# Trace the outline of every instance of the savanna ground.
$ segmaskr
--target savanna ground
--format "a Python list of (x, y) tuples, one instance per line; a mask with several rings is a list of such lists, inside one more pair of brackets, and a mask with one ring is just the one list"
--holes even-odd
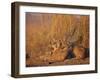
[(45, 13), (35, 13), (27, 12), (26, 15), (26, 65), (27, 67), (42, 66), (47, 66), (64, 65), (68, 65), (85, 64), (89, 64), (89, 16), (87, 15), (81, 15), (63, 14)]

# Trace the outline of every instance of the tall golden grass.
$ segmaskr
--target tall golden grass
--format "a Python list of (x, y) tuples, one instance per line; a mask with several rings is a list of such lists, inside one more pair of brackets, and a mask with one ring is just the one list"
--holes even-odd
[(36, 57), (38, 60), (38, 56), (40, 56), (46, 54), (47, 51), (48, 53), (52, 51), (52, 49), (51, 45), (55, 44), (55, 42), (58, 43), (56, 42), (60, 42), (62, 43), (61, 47), (65, 47), (66, 48), (68, 43), (74, 43), (78, 45), (78, 44), (83, 46), (85, 48), (89, 48), (89, 16), (87, 15), (77, 15), (65, 14), (61, 14), (45, 13), (33, 13), (27, 12), (26, 15), (26, 53), (30, 55), (30, 57), (35, 59)]

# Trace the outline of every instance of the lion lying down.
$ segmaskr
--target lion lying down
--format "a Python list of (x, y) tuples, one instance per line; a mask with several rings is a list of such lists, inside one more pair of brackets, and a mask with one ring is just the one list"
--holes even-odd
[(75, 46), (72, 48), (73, 47), (67, 48), (62, 48), (64, 49), (58, 48), (50, 52), (46, 52), (45, 55), (43, 55), (39, 57), (41, 59), (39, 60), (50, 62), (55, 62), (64, 61), (66, 59), (74, 58), (78, 59), (82, 59), (87, 58), (85, 57), (89, 54), (86, 52), (86, 49), (80, 46)]

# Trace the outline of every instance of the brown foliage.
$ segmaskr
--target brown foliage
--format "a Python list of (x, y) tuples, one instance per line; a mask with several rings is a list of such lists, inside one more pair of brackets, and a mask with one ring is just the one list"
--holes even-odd
[[(43, 61), (52, 62), (61, 61), (65, 59), (67, 55), (68, 47), (72, 44), (76, 45), (80, 45), (85, 48), (89, 48), (89, 16), (79, 15), (60, 14), (41, 13), (26, 13), (26, 53), (29, 54), (29, 55), (31, 59), (33, 58), (40, 61), (43, 60)], [(75, 47), (74, 51), (73, 51), (78, 58), (83, 58), (84, 56), (84, 50), (81, 48)]]

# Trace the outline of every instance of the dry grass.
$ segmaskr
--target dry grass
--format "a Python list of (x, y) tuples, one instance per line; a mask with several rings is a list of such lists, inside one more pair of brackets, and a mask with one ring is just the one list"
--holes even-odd
[[(73, 44), (76, 46), (80, 45), (85, 48), (88, 48), (89, 50), (89, 16), (77, 15), (54, 14), (47, 13), (49, 14), (43, 13), (26, 13), (26, 52), (27, 56), (26, 57), (26, 65), (29, 66), (37, 66), (41, 65), (45, 66), (46, 65), (51, 65), (51, 64), (48, 63), (53, 63), (52, 65), (56, 65), (60, 65), (63, 63), (67, 65), (69, 63), (70, 64), (72, 63), (77, 64), (77, 62), (81, 63), (81, 64), (85, 64), (85, 61), (80, 60), (82, 59), (75, 60), (76, 62), (73, 62), (73, 60), (69, 59), (69, 62), (67, 58), (69, 47), (72, 47), (72, 43)], [(89, 63), (89, 61), (90, 60), (86, 59), (86, 63)], [(67, 64), (66, 62), (66, 58), (67, 60), (68, 63)], [(77, 54), (80, 55), (80, 53)], [(85, 53), (84, 55), (86, 55)], [(61, 64), (60, 63), (61, 61)]]

